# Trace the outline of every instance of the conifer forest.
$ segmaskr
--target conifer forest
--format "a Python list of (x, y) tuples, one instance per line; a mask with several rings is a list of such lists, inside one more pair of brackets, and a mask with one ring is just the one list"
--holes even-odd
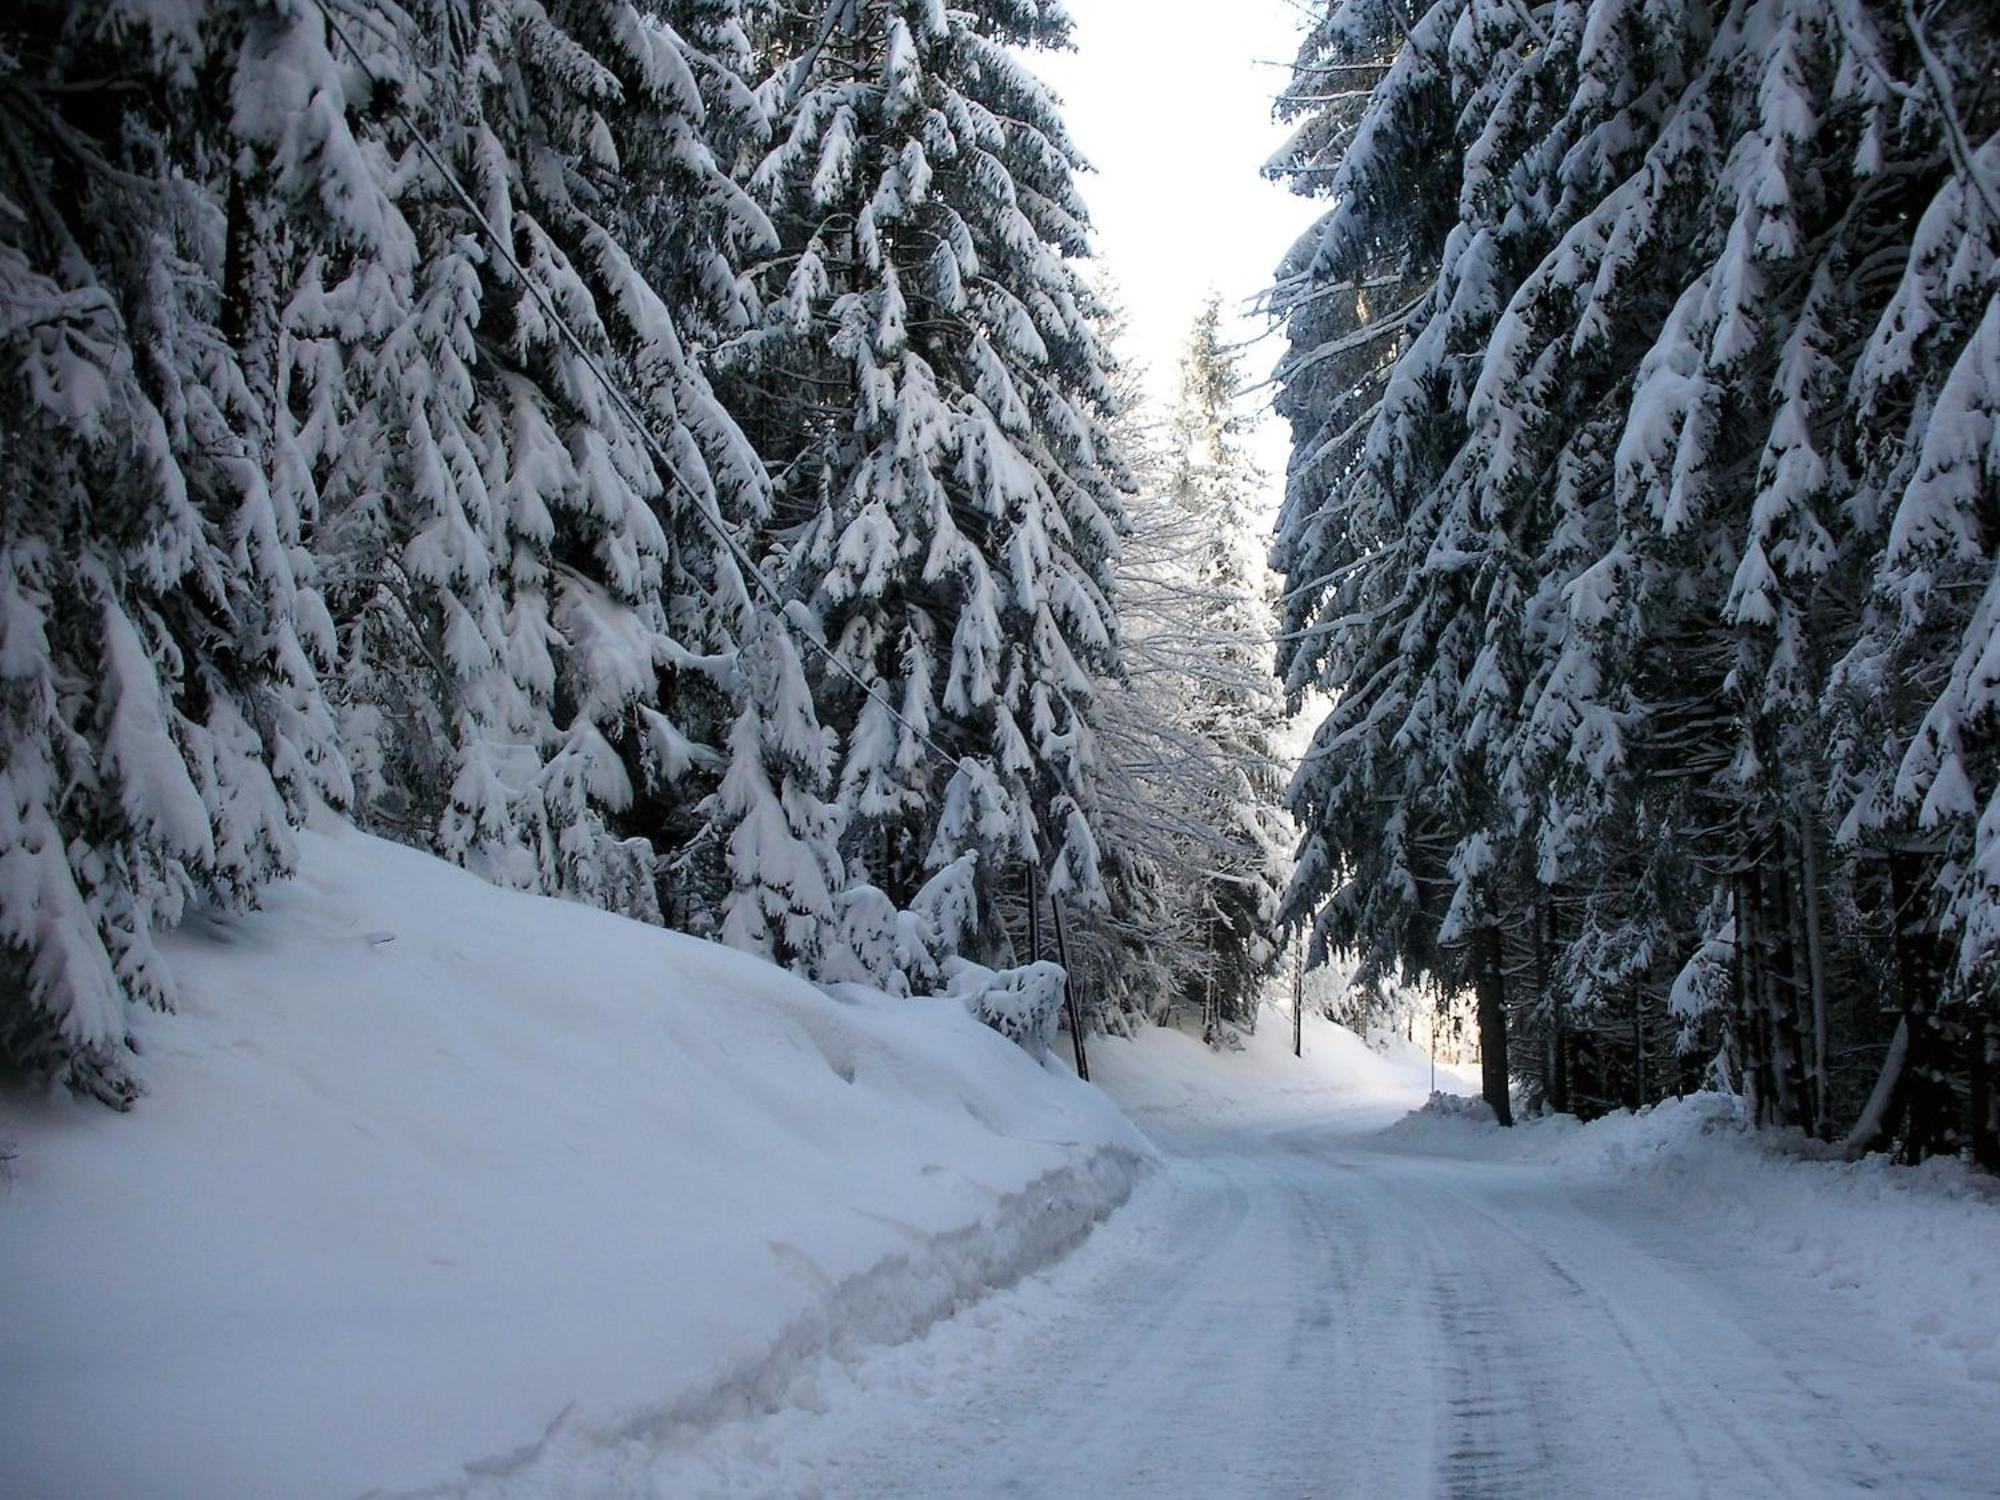
[[(76, 1247), (148, 1244), (145, 1215), (57, 1235), (96, 1170), (192, 1186), (267, 1130), (304, 1205), (346, 1202), (309, 1118), (475, 1175), (356, 1166), (393, 1203), (522, 1201), (463, 1234), (525, 1258), (492, 1285), (627, 1281), (535, 1239), (545, 1218), (598, 1247), (672, 1233), (688, 1296), (744, 1323), (644, 1325), (689, 1371), (628, 1368), (593, 1334), (572, 1377), (380, 1446), (252, 1459), (0, 1435), (0, 1490), (27, 1495), (419, 1493), (455, 1463), (544, 1442), (428, 1495), (1688, 1495), (2000, 1495), (1994, 1178), (2000, 1170), (2000, 7), (1991, 0), (1288, 0), (1288, 56), (1255, 61), (1274, 153), (1235, 168), (1290, 192), (1308, 224), (1258, 287), (1210, 292), (1160, 370), (1131, 352), (1148, 319), (1094, 225), (1089, 90), (1199, 121), (1213, 102), (1091, 42), (1112, 12), (1234, 59), (1248, 20), (1199, 0), (13, 0), (0, 9), (0, 1177), (0, 1327), (45, 1300), (51, 1351), (79, 1327), (34, 1268), (105, 1288), (102, 1343), (197, 1349)], [(1808, 1180), (1864, 1242), (1799, 1231), (1876, 1312), (1968, 1361), (1870, 1416), (1846, 1469), (1727, 1456), (1788, 1420), (1752, 1407), (1676, 1408), (1623, 1475), (1563, 1450), (1509, 1327), (1565, 1323), (1568, 1294), (1520, 1246), (1587, 1241), (1538, 1219), (1447, 1275), (1429, 1249), (1501, 1190), (1366, 1173), (1464, 1141), (1560, 1175), (1681, 1151), (1663, 1202), (1732, 1201), (1779, 1242)], [(1356, 1222), (1435, 1225), (1399, 1245), (1311, 1221), (1433, 1329), (1422, 1344), (1379, 1297), (1346, 1314), (1336, 1385), (1374, 1433), (1340, 1473), (1272, 1438), (1266, 1468), (1139, 1465), (1110, 1426), (1064, 1428), (1155, 1358), (1105, 1326), (1038, 1459), (1005, 1442), (968, 1470), (896, 1468), (929, 1437), (825, 1458), (826, 1431), (903, 1432), (878, 1354), (816, 1427), (792, 1416), (796, 1361), (933, 1341), (931, 1322), (1070, 1253), (1080, 1265), (993, 1295), (1037, 1308), (1145, 1225), (1181, 1288), (1151, 1318), (1243, 1317), (1229, 1359), (1280, 1362), (1222, 1282), (1221, 1208), (1163, 1208), (1200, 1171), (1227, 1175), (1239, 1218), (1359, 1194)], [(0, 1331), (0, 1399), (47, 1435), (113, 1388)], [(1400, 1090), (1421, 1109), (1343, 1178), (1296, 1142)], [(1245, 1297), (1306, 1285), (1273, 1229), (1233, 1261)], [(1445, 1412), (1426, 1458), (1395, 1449), (1391, 1389)], [(158, 1296), (202, 1328), (234, 1327), (193, 1289), (165, 1271)], [(672, 1231), (580, 1206), (652, 1199), (694, 1216)], [(1757, 1330), (1735, 1371), (1818, 1359)], [(1193, 164), (1165, 211), (1191, 225), (1215, 213)], [(472, 1162), (521, 1131), (489, 1199)], [(773, 1256), (766, 1290), (700, 1279)], [(947, 1386), (1015, 1347), (942, 1355)], [(1460, 1353), (1368, 1383), (1419, 1344)], [(1182, 1382), (1216, 1360), (1188, 1321)], [(445, 1306), (378, 1287), (352, 1306)]]

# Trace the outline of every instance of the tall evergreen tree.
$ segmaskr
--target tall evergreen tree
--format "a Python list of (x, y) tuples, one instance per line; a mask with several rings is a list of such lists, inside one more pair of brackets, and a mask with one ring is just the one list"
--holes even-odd
[[(213, 98), (274, 87), (286, 26), (245, 5), (215, 3), (170, 10), (139, 6), (29, 7), (0, 22), (0, 343), (7, 373), (0, 405), (0, 979), (0, 1055), (121, 1106), (137, 1091), (126, 1061), (130, 1003), (170, 1006), (175, 986), (152, 941), (192, 900), (241, 905), (294, 858), (289, 827), (312, 798), (348, 792), (318, 682), (325, 619), (300, 542), (312, 492), (272, 462), (284, 440), (254, 366), (237, 348), (262, 291), (235, 251), (237, 226), (215, 190), (247, 143), (239, 120)], [(326, 203), (359, 241), (382, 229), (363, 193), (345, 196), (337, 159), (352, 144), (338, 97), (322, 100), (314, 122), (329, 152), (290, 161), (273, 200), (302, 210)], [(311, 71), (326, 59), (295, 37), (287, 63)]]
[(1243, 443), (1235, 358), (1219, 341), (1219, 309), (1211, 303), (1191, 330), (1180, 395), (1163, 420), (1155, 420), (1136, 368), (1121, 366), (1117, 441), (1131, 460), (1137, 488), (1116, 580), (1124, 671), (1101, 694), (1105, 766), (1100, 844), (1111, 910), (1095, 927), (1081, 965), (1109, 1025), (1162, 1018), (1178, 1007), (1203, 1013), (1214, 1036), (1254, 1021), (1264, 981), (1277, 956), (1276, 911), (1293, 837), (1277, 805), (1282, 707), (1271, 676), (1270, 572), (1260, 553), (1265, 528), (1258, 514), (1259, 475)]
[(1192, 547), (1183, 564), (1189, 616), (1181, 647), (1194, 653), (1188, 700), (1179, 706), (1188, 728), (1210, 751), (1218, 776), (1205, 790), (1206, 820), (1218, 833), (1201, 880), (1200, 900), (1209, 959), (1202, 983), (1217, 1020), (1254, 1021), (1259, 990), (1277, 960), (1276, 917), (1289, 862), (1283, 851), (1289, 835), (1279, 810), (1279, 739), (1284, 726), (1283, 706), (1270, 678), (1272, 647), (1271, 575), (1261, 547), (1268, 523), (1260, 508), (1260, 475), (1245, 446), (1238, 359), (1222, 340), (1220, 298), (1211, 296), (1194, 322), (1182, 360), (1178, 400), (1172, 417), (1165, 503), (1179, 518)]
[[(1869, 1030), (1866, 1004), (1831, 993), (1869, 974), (1868, 912), (1893, 908), (1912, 1035), (1931, 1033), (1922, 1078), (1966, 1069), (1974, 1096), (1986, 1054), (1975, 1025), (1934, 1020), (1952, 1007), (1940, 943), (1956, 926), (1986, 782), (1955, 749), (1986, 716), (1970, 663), (1954, 698), (1943, 638), (1980, 639), (1976, 607), (1993, 565), (1960, 495), (1985, 461), (1979, 352), (1993, 227), (1976, 213), (1993, 172), (1976, 145), (1991, 128), (1995, 31), (1967, 6), (1941, 6), (1929, 17), (1863, 0), (1634, 7), (1607, 0), (1527, 6), (1444, 0), (1429, 6), (1333, 5), (1304, 63), (1375, 80), (1365, 106), (1311, 105), (1289, 167), (1338, 203), (1288, 267), (1275, 301), (1295, 340), (1281, 377), (1299, 438), (1281, 550), (1295, 590), (1293, 674), (1334, 688), (1338, 704), (1293, 792), (1312, 831), (1294, 902), (1321, 908), (1325, 933), (1423, 968), (1460, 938), (1499, 973), (1535, 974), (1534, 1005), (1513, 1007), (1550, 1046), (1534, 1071), (1559, 1074), (1564, 1025), (1588, 1030), (1601, 1088), (1612, 1067), (1644, 1098), (1649, 1037), (1669, 1010), (1767, 1120), (1831, 1128), (1858, 1096), (1829, 1070), (1836, 1011)], [(1966, 571), (1943, 618), (1920, 603), (1945, 556)], [(1383, 315), (1363, 283), (1413, 277), (1415, 295)], [(1947, 1141), (1934, 1110), (1902, 1136), (1914, 1153)], [(1450, 163), (1425, 198), (1416, 148)], [(1426, 122), (1456, 122), (1450, 146), (1425, 138)], [(1941, 523), (1896, 528), (1898, 503)], [(1987, 982), (1976, 958), (1958, 968), (1970, 991)], [(1870, 873), (1870, 846), (1888, 855), (1889, 880)], [(1909, 559), (1917, 593), (1897, 586), (1897, 559)]]
[[(762, 468), (710, 393), (676, 327), (677, 304), (707, 322), (731, 316), (730, 254), (769, 229), (716, 165), (704, 142), (705, 105), (690, 48), (656, 12), (606, 0), (547, 6), (492, 2), (344, 35), (376, 50), (370, 71), (399, 81), (396, 114), (381, 127), (416, 256), (406, 269), (358, 256), (313, 262), (293, 308), (295, 405), (325, 412), (305, 453), (329, 498), (318, 545), (337, 573), (343, 718), (361, 781), (363, 817), (507, 882), (657, 917), (651, 840), (625, 831), (691, 838), (701, 830), (702, 779), (661, 808), (663, 790), (722, 757), (733, 643), (752, 634), (758, 605), (723, 533), (756, 525), (767, 505)], [(635, 800), (650, 792), (652, 819), (634, 817)]]
[(1046, 864), (1051, 890), (1090, 903), (1102, 899), (1094, 829), (1097, 679), (1116, 662), (1115, 618), (1107, 589), (1119, 534), (1121, 467), (1103, 425), (1112, 398), (1092, 321), (1098, 311), (1071, 263), (1086, 250), (1073, 150), (1052, 96), (1016, 59), (1013, 48), (1061, 44), (1068, 24), (1049, 7), (996, 0), (948, 10), (932, 0), (830, 0), (824, 5), (769, 14), (757, 42), (781, 63), (759, 91), (772, 124), (769, 149), (746, 163), (745, 180), (778, 229), (781, 250), (758, 271), (763, 321), (719, 353), (722, 387), (776, 478), (770, 559), (847, 671), (818, 668), (814, 695), (843, 736), (833, 781), (853, 873), (908, 906), (930, 873), (977, 854), (984, 927), (992, 939), (998, 881), (1014, 860)]

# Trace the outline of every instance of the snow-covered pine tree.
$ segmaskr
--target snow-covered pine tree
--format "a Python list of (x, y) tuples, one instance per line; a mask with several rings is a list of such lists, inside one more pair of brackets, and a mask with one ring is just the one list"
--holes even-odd
[[(763, 469), (707, 388), (675, 321), (683, 309), (703, 329), (727, 328), (747, 315), (730, 267), (749, 245), (768, 245), (769, 225), (712, 158), (705, 90), (754, 118), (746, 91), (731, 91), (728, 45), (741, 43), (727, 6), (688, 7), (720, 55), (701, 52), (672, 29), (662, 8), (599, 0), (549, 5), (493, 0), (475, 7), (419, 7), (342, 29), (397, 104), (377, 125), (397, 160), (398, 206), (417, 248), (406, 274), (355, 254), (313, 263), (290, 312), (295, 406), (325, 414), (304, 450), (330, 498), (318, 543), (329, 559), (342, 649), (340, 699), (361, 782), (362, 818), (507, 882), (657, 918), (655, 842), (677, 850), (701, 841), (732, 713), (732, 647), (757, 632), (758, 601), (722, 531), (754, 528), (768, 507)], [(697, 927), (712, 919), (719, 841), (666, 894), (675, 920)], [(636, 403), (629, 411), (598, 373)], [(483, 225), (456, 194), (468, 189)]]
[[(1849, 28), (1848, 42), (1874, 83), (1860, 173), (1876, 187), (1871, 242), (1901, 253), (1878, 257), (1874, 286), (1899, 273), (1867, 335), (1848, 388), (1855, 425), (1849, 514), (1859, 532), (1869, 588), (1853, 643), (1834, 671), (1829, 700), (1836, 747), (1831, 805), (1844, 846), (1884, 856), (1902, 1021), (1869, 1110), (1851, 1135), (1857, 1147), (1897, 1143), (1907, 1157), (1969, 1145), (1982, 1162), (2000, 1165), (2000, 879), (2000, 540), (2000, 135), (2000, 106), (1990, 82), (2000, 63), (2000, 31), (1978, 7), (1944, 7), (1875, 29)], [(1968, 1110), (1962, 1132), (1952, 1090), (1962, 1072)]]
[[(1121, 361), (1116, 439), (1134, 474), (1136, 490), (1116, 578), (1123, 672), (1101, 692), (1100, 732), (1104, 758), (1099, 845), (1111, 907), (1081, 947), (1083, 968), (1105, 1025), (1161, 1018), (1176, 1006), (1210, 1014), (1229, 1026), (1253, 1022), (1259, 984), (1276, 955), (1275, 915), (1292, 837), (1277, 806), (1276, 744), (1283, 711), (1270, 672), (1269, 572), (1260, 553), (1264, 527), (1255, 516), (1255, 470), (1240, 441), (1235, 367), (1206, 314), (1194, 334), (1200, 372), (1186, 411), (1171, 421), (1156, 420), (1135, 366)], [(1124, 325), (1115, 312), (1106, 335), (1115, 342)], [(1241, 925), (1223, 925), (1219, 909)]]
[(1182, 358), (1178, 398), (1169, 428), (1169, 464), (1164, 501), (1191, 547), (1183, 562), (1187, 617), (1179, 648), (1190, 653), (1189, 700), (1180, 706), (1190, 732), (1207, 746), (1216, 775), (1204, 790), (1208, 822), (1216, 831), (1199, 895), (1207, 954), (1202, 984), (1214, 1020), (1253, 1023), (1259, 993), (1281, 950), (1275, 933), (1278, 904), (1289, 869), (1290, 831), (1277, 804), (1283, 781), (1278, 758), (1286, 714), (1270, 675), (1273, 656), (1272, 578), (1263, 551), (1268, 524), (1261, 505), (1261, 477), (1245, 446), (1238, 357), (1222, 340), (1220, 299), (1212, 294), (1195, 320)]
[[(1339, 0), (1307, 34), (1282, 111), (1296, 120), (1295, 136), (1270, 166), (1304, 192), (1329, 195), (1335, 205), (1284, 261), (1270, 304), (1291, 342), (1278, 370), (1278, 412), (1292, 422), (1295, 442), (1274, 560), (1289, 583), (1279, 666), (1295, 704), (1314, 687), (1335, 698), (1287, 794), (1305, 835), (1286, 906), (1288, 921), (1311, 924), (1315, 962), (1337, 947), (1357, 954), (1361, 984), (1403, 970), (1414, 977), (1468, 970), (1480, 983), (1486, 1056), (1505, 1056), (1498, 928), (1512, 915), (1496, 888), (1519, 873), (1495, 829), (1502, 817), (1491, 759), (1511, 654), (1487, 627), (1480, 598), (1517, 592), (1521, 560), (1499, 516), (1484, 516), (1448, 466), (1466, 425), (1468, 347), (1476, 348), (1496, 311), (1492, 284), (1507, 273), (1502, 250), (1455, 220), (1487, 211), (1470, 191), (1537, 94), (1519, 79), (1542, 50), (1533, 18), (1522, 8), (1454, 0), (1408, 9), (1393, 0)], [(1489, 1078), (1488, 1096), (1505, 1118), (1506, 1082)]]
[(777, 63), (759, 93), (772, 122), (770, 147), (743, 175), (777, 227), (782, 249), (759, 269), (764, 322), (721, 353), (720, 387), (776, 478), (770, 558), (840, 658), (871, 692), (822, 665), (813, 684), (823, 714), (843, 732), (835, 782), (850, 869), (907, 908), (932, 873), (975, 854), (986, 952), (996, 937), (994, 895), (1012, 863), (1037, 860), (1060, 898), (1094, 904), (1102, 898), (1095, 838), (1095, 684), (1116, 662), (1115, 621), (1107, 590), (1120, 527), (1122, 468), (1102, 425), (1111, 399), (1091, 300), (1071, 261), (1086, 250), (1073, 150), (1054, 101), (1013, 49), (1061, 44), (1068, 23), (1049, 6), (992, 0), (949, 9), (935, 0), (829, 0), (764, 14), (755, 45)]
[[(270, 285), (242, 250), (249, 199), (227, 193), (238, 148), (227, 94), (269, 86), (270, 51), (245, 47), (246, 35), (284, 32), (283, 20), (221, 1), (175, 8), (121, 4), (16, 9), (0, 26), (0, 339), (6, 374), (0, 402), (0, 866), (0, 1058), (122, 1107), (138, 1090), (127, 1058), (131, 1004), (171, 1005), (175, 986), (152, 941), (192, 900), (244, 905), (294, 858), (288, 826), (314, 798), (347, 792), (308, 646), (324, 644), (323, 618), (298, 541), (312, 495), (280, 466), (268, 386), (242, 347), (270, 315)], [(376, 230), (365, 204), (344, 203), (335, 152), (290, 162), (272, 201), (325, 201), (359, 240)], [(339, 98), (321, 100), (315, 125), (336, 148), (348, 144)]]

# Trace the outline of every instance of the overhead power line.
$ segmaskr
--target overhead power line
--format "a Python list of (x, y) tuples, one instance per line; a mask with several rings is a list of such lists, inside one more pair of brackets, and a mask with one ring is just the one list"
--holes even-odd
[(781, 591), (713, 509), (710, 500), (684, 478), (632, 398), (608, 372), (571, 322), (528, 274), (458, 176), (407, 112), (400, 91), (387, 89), (325, 0), (312, 0), (328, 28), (375, 89), (377, 98), (386, 98), (420, 154), (432, 166), (520, 286), (578, 356), (640, 438), (661, 474), (687, 499), (700, 522), (721, 543), (755, 587), (769, 599), (777, 622), (793, 639), (824, 658), (828, 664), (886, 710), (927, 751), (952, 770), (963, 768), (964, 758), (951, 754), (901, 712), (899, 707), (815, 635), (795, 628)]

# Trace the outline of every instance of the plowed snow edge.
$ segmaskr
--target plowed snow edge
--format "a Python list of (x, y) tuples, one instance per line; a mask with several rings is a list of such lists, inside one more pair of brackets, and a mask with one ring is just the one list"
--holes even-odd
[[(616, 1470), (629, 1470), (634, 1480), (660, 1454), (685, 1448), (727, 1423), (784, 1409), (799, 1381), (826, 1360), (848, 1363), (870, 1350), (918, 1339), (938, 1322), (1059, 1262), (1126, 1201), (1153, 1159), (1115, 1145), (1096, 1149), (1084, 1161), (1046, 1173), (1022, 1189), (1002, 1196), (982, 1220), (930, 1238), (834, 1285), (820, 1302), (785, 1326), (767, 1350), (744, 1358), (713, 1384), (602, 1422), (566, 1409), (534, 1443), (512, 1453), (468, 1463), (462, 1477), (436, 1486), (393, 1493), (401, 1500), (510, 1500), (515, 1497), (620, 1493)], [(389, 1492), (375, 1491), (370, 1500), (388, 1500)]]

